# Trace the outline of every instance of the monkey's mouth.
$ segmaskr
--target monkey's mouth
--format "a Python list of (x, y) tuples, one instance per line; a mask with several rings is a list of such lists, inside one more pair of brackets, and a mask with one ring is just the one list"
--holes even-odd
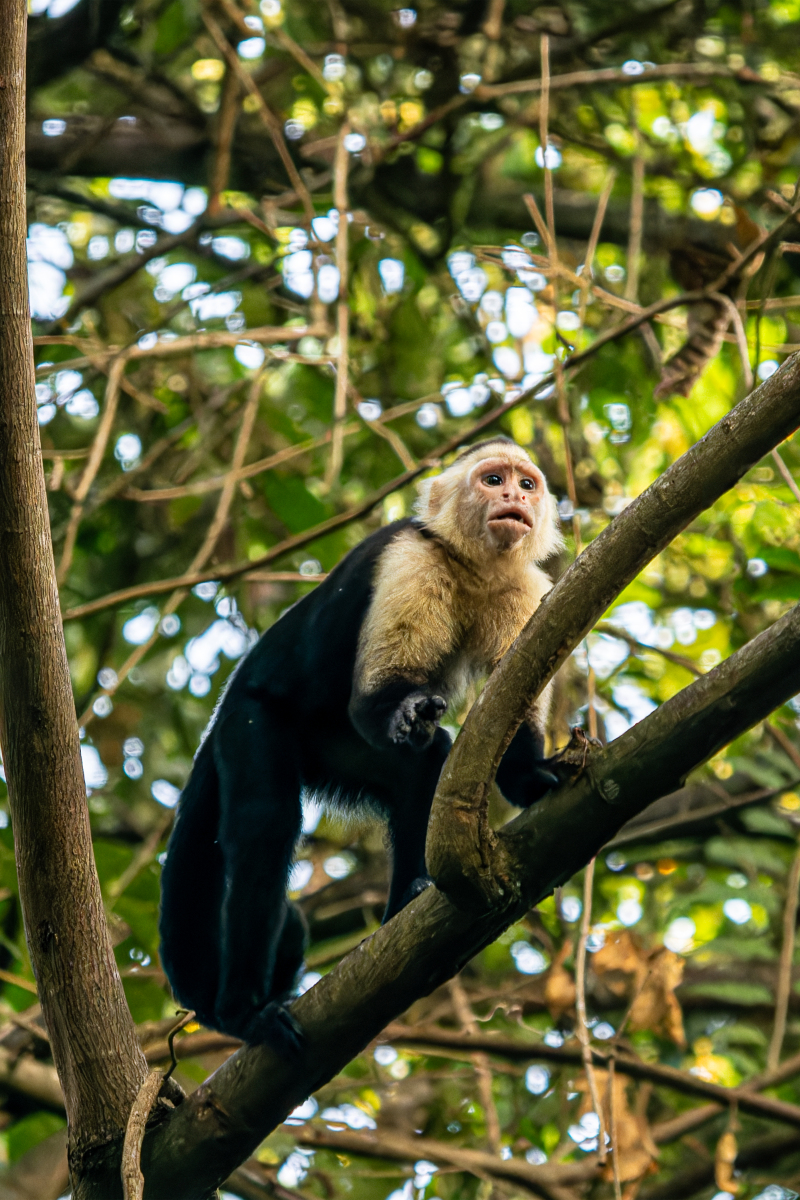
[(488, 523), (491, 525), (499, 524), (514, 523), (523, 526), (528, 529), (532, 527), (533, 522), (531, 514), (527, 511), (511, 508), (509, 508), (490, 518)]

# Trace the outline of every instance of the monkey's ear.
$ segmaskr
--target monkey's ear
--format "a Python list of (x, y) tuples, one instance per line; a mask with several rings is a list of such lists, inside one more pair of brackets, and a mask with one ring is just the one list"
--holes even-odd
[(544, 499), (543, 509), (540, 520), (532, 535), (534, 540), (532, 548), (534, 562), (542, 562), (565, 546), (555, 497), (549, 491)]
[(422, 480), (418, 485), (418, 499), (415, 507), (420, 517), (424, 519), (430, 519), (438, 514), (445, 500), (445, 490), (441, 482), (441, 477), (437, 476)]

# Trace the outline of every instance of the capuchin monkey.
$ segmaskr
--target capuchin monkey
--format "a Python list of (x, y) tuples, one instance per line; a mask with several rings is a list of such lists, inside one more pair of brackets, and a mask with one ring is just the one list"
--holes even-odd
[[(291, 995), (307, 941), (302, 916), (285, 894), (302, 821), (301, 793), (304, 788), (339, 807), (377, 810), (388, 822), (393, 869), (384, 923), (430, 883), (424, 856), (429, 809), (452, 739), (439, 724), (448, 708), (462, 700), (468, 684), (490, 674), (536, 609), (551, 583), (539, 566), (562, 545), (555, 505), (542, 472), (513, 441), (501, 436), (473, 445), (439, 475), (420, 484), (417, 516), (382, 527), (351, 551), (322, 584), (284, 613), (251, 650), (232, 677), (203, 740), (181, 799), (162, 874), (161, 957), (176, 998), (208, 1026), (253, 1043), (270, 1040), (294, 1049), (300, 1034), (283, 1004)], [(510, 803), (526, 808), (557, 782), (544, 763), (544, 734), (549, 698), (546, 692), (531, 707), (498, 768), (497, 784)]]

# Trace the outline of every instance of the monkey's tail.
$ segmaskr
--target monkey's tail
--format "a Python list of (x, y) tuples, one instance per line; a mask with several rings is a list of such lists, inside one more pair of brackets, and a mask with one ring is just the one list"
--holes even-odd
[(182, 794), (161, 877), (160, 931), (162, 963), (177, 1001), (196, 1011), (199, 1022), (214, 1026), (214, 1009), (219, 976), (219, 929), (224, 877), (223, 860), (217, 840), (219, 813), (218, 779), (209, 740), (205, 742), (197, 756), (190, 778)]

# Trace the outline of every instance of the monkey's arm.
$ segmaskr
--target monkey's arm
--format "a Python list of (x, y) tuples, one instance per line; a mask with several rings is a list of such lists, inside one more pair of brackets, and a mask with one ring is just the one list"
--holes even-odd
[(384, 553), (378, 565), (372, 602), (362, 627), (349, 710), (351, 720), (361, 736), (378, 749), (405, 743), (420, 751), (430, 745), (438, 723), (448, 705), (438, 675), (456, 640), (452, 600), (452, 583), (440, 550), (411, 531), (398, 537)]
[(557, 777), (547, 769), (544, 752), (546, 723), (550, 707), (552, 685), (548, 685), (529, 712), (526, 721), (520, 726), (502, 760), (497, 772), (496, 781), (505, 798), (511, 803), (519, 807), (528, 807), (558, 783)]

